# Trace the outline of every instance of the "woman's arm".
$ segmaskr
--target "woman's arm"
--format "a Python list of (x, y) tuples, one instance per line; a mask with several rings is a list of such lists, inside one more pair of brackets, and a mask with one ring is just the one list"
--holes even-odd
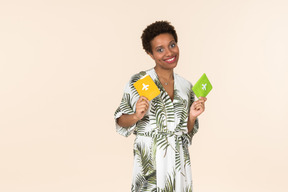
[(116, 120), (118, 125), (125, 128), (128, 128), (135, 124), (139, 120), (136, 115), (136, 113), (132, 114), (124, 114), (122, 115)]
[(188, 133), (192, 132), (193, 130), (196, 119), (197, 118), (192, 117), (191, 119), (189, 115), (188, 120), (188, 126), (187, 124), (188, 129)]
[(143, 118), (147, 111), (149, 107), (149, 101), (146, 97), (142, 96), (138, 99), (138, 100), (136, 104), (136, 112), (133, 114), (124, 114), (122, 115), (116, 120), (118, 125), (125, 128), (129, 128), (130, 127), (136, 123)]
[(205, 103), (207, 99), (208, 98), (202, 97), (200, 97), (198, 101), (194, 101), (190, 108), (190, 111), (187, 124), (188, 129), (188, 133), (191, 133), (189, 132), (193, 131), (194, 126), (196, 118), (201, 114), (204, 112), (205, 108)]

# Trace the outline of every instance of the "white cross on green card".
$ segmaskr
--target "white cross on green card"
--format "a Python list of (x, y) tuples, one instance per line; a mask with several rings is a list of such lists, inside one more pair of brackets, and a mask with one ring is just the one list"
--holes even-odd
[(201, 97), (206, 97), (211, 90), (212, 90), (212, 86), (210, 82), (205, 73), (204, 73), (192, 88), (193, 91), (198, 98)]

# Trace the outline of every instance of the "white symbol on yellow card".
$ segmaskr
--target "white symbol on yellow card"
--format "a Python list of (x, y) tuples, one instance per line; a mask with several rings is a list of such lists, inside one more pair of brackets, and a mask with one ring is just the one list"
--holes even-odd
[(143, 83), (142, 82), (143, 88), (141, 89), (147, 91), (149, 86), (150, 85), (146, 85)]
[(202, 84), (202, 90), (206, 90), (207, 82), (206, 84)]

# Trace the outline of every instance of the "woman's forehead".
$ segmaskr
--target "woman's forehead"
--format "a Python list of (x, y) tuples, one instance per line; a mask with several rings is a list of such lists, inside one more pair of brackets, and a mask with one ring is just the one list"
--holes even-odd
[(162, 46), (166, 44), (168, 44), (172, 41), (175, 41), (174, 37), (171, 34), (167, 33), (162, 33), (164, 34), (160, 34), (154, 38), (151, 42), (151, 45), (154, 46)]

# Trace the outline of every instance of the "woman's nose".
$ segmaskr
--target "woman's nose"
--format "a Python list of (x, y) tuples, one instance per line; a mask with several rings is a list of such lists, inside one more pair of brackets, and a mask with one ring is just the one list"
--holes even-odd
[(172, 51), (169, 49), (167, 49), (166, 54), (166, 56), (172, 56)]

